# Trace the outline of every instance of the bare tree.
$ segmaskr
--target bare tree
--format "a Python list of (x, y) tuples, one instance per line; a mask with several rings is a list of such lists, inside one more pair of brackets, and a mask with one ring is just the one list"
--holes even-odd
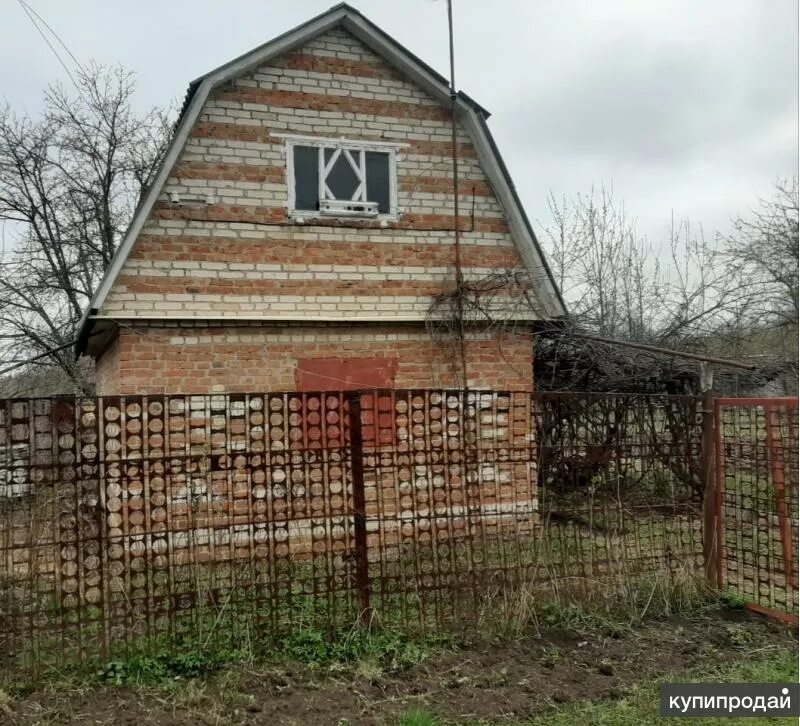
[(760, 200), (760, 207), (747, 216), (738, 218), (735, 224), (735, 233), (728, 239), (726, 256), (735, 266), (740, 276), (740, 284), (753, 290), (750, 310), (755, 319), (780, 325), (798, 325), (798, 275), (799, 269), (798, 246), (798, 177), (785, 181), (777, 181), (772, 199)]
[(684, 391), (698, 372), (677, 361), (575, 338), (574, 333), (583, 332), (621, 341), (636, 341), (686, 351), (720, 329), (744, 296), (731, 282), (733, 278), (720, 253), (706, 242), (702, 229), (672, 218), (668, 243), (657, 249), (637, 231), (636, 225), (608, 188), (601, 186), (600, 190), (560, 201), (551, 195), (549, 202), (552, 221), (544, 227), (543, 242), (570, 310), (570, 324), (537, 341), (537, 362), (540, 386), (586, 390), (653, 390)]
[(728, 352), (734, 355), (762, 358), (766, 364), (770, 362), (783, 364), (791, 378), (797, 378), (798, 295), (799, 254), (798, 249), (798, 178), (778, 180), (771, 198), (760, 201), (759, 207), (749, 215), (736, 220), (734, 233), (726, 241), (725, 261), (734, 273), (736, 286), (742, 293), (744, 299), (727, 325), (722, 338)]
[(638, 233), (623, 208), (606, 189), (570, 200), (550, 198), (552, 221), (545, 226), (543, 238), (571, 311), (571, 324), (537, 340), (537, 374), (540, 386), (587, 390), (687, 390), (697, 376), (697, 367), (576, 338), (574, 332), (590, 333), (614, 339), (652, 343), (679, 351), (691, 350), (721, 357), (746, 359), (756, 367), (750, 374), (717, 371), (717, 382), (726, 390), (739, 392), (762, 388), (789, 393), (796, 391), (798, 347), (798, 183), (796, 179), (777, 183), (774, 195), (748, 216), (737, 219), (734, 233), (727, 239), (716, 237), (716, 247), (705, 242), (702, 228), (693, 229), (688, 222), (672, 222), (668, 243), (656, 250)]
[(719, 254), (706, 243), (702, 229), (694, 230), (687, 221), (676, 222), (673, 218), (668, 246), (656, 251), (646, 237), (639, 235), (634, 221), (629, 218), (623, 204), (616, 201), (611, 191), (603, 186), (599, 191), (558, 201), (551, 195), (549, 205), (553, 221), (544, 227), (544, 242), (552, 265), (570, 309), (571, 317), (587, 330), (611, 338), (652, 342), (678, 346), (684, 338), (696, 336), (705, 327), (717, 325), (720, 313), (731, 304), (729, 278), (725, 269), (718, 264)]
[(76, 73), (77, 96), (58, 84), (46, 91), (44, 112), (38, 120), (14, 114), (8, 106), (0, 107), (0, 222), (3, 226), (3, 250), (0, 259), (0, 357), (7, 365), (53, 351), (36, 362), (40, 365), (58, 366), (80, 391), (87, 388), (85, 376), (74, 360), (70, 344), (77, 334), (77, 324), (104, 270), (108, 267), (138, 201), (152, 179), (163, 156), (169, 128), (166, 113), (156, 109), (141, 114), (131, 106), (135, 85), (131, 72), (94, 65)]
[[(668, 244), (660, 251), (655, 250), (604, 186), (599, 192), (560, 201), (550, 196), (551, 223), (544, 228), (543, 240), (554, 275), (569, 308), (569, 317), (550, 326), (541, 323), (535, 356), (536, 378), (542, 387), (587, 390), (637, 390), (653, 390), (654, 379), (682, 391), (698, 376), (697, 364), (688, 376), (686, 366), (643, 351), (620, 353), (618, 346), (588, 341), (575, 333), (592, 334), (617, 341), (636, 341), (684, 351), (696, 345), (721, 326), (744, 295), (731, 284), (731, 276), (718, 251), (707, 245), (701, 228), (696, 231), (686, 222), (672, 222)], [(498, 333), (514, 329), (541, 311), (536, 295), (544, 280), (515, 269), (476, 278), (464, 278), (461, 285), (435, 297), (428, 312), (428, 326), (440, 342), (456, 341), (464, 325)]]

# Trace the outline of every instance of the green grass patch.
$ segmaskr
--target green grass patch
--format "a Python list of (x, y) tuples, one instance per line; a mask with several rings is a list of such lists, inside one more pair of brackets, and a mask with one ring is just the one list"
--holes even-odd
[(175, 643), (165, 643), (160, 649), (148, 644), (139, 652), (131, 652), (127, 656), (72, 669), (72, 675), (108, 685), (161, 685), (170, 686), (171, 682), (203, 677), (225, 668), (245, 663), (261, 664), (293, 661), (312, 668), (335, 665), (352, 665), (364, 670), (382, 674), (400, 672), (426, 659), (433, 653), (454, 645), (454, 638), (446, 633), (414, 636), (402, 631), (354, 627), (346, 631), (333, 631), (307, 626), (296, 629), (268, 642), (250, 646), (232, 647), (226, 642), (184, 643), (178, 648)]
[(432, 652), (453, 646), (455, 642), (454, 636), (444, 633), (414, 636), (399, 630), (376, 630), (365, 628), (354, 628), (347, 633), (331, 634), (321, 630), (307, 628), (290, 634), (279, 641), (275, 654), (315, 667), (335, 663), (354, 663), (364, 661), (376, 663), (383, 672), (399, 672), (426, 659)]
[(242, 651), (212, 650), (203, 651), (169, 652), (136, 655), (126, 659), (108, 661), (102, 664), (94, 673), (95, 678), (100, 682), (113, 685), (133, 685), (154, 684), (204, 676), (226, 666), (246, 660), (246, 655)]
[(401, 716), (398, 722), (398, 726), (445, 726), (446, 722), (439, 719), (428, 711), (417, 709), (406, 712)]
[[(577, 723), (587, 723), (612, 726), (639, 726), (643, 724), (684, 723), (685, 719), (677, 718), (665, 719), (658, 716), (660, 683), (638, 684), (621, 699), (613, 701), (587, 702), (574, 704), (553, 713), (543, 715), (525, 722), (526, 726), (572, 726)], [(793, 682), (798, 680), (797, 655), (789, 650), (778, 650), (765, 655), (714, 667), (674, 675), (665, 679), (666, 682), (690, 681), (695, 682)], [(796, 718), (691, 718), (691, 724), (698, 726), (710, 726), (723, 723), (727, 726), (754, 726), (758, 724), (796, 724)]]
[[(577, 724), (590, 724), (600, 726), (639, 726), (687, 722), (682, 718), (662, 718), (658, 715), (661, 682), (742, 682), (747, 683), (796, 682), (798, 678), (797, 654), (788, 649), (775, 649), (726, 664), (700, 668), (685, 672), (672, 674), (662, 680), (633, 685), (623, 697), (613, 700), (577, 702), (514, 724), (503, 722), (509, 726), (573, 726)], [(691, 718), (692, 726), (757, 726), (761, 724), (797, 724), (796, 718), (747, 717), (743, 718)], [(397, 722), (398, 726), (456, 726), (456, 722), (440, 718), (426, 711), (414, 710), (406, 713)], [(491, 722), (471, 722), (473, 726), (490, 726)], [(469, 726), (463, 722), (458, 722), (458, 726)]]
[(23, 696), (41, 686), (70, 690), (76, 684), (87, 686), (146, 686), (171, 689), (180, 684), (207, 677), (217, 672), (243, 665), (258, 667), (289, 662), (299, 663), (311, 669), (328, 668), (333, 670), (346, 667), (370, 679), (400, 673), (436, 654), (459, 645), (460, 641), (451, 633), (416, 634), (397, 629), (354, 626), (348, 629), (334, 630), (320, 628), (306, 624), (278, 636), (234, 645), (228, 638), (202, 640), (192, 637), (173, 639), (162, 638), (154, 642), (144, 639), (129, 645), (123, 654), (107, 659), (95, 659), (46, 670), (35, 680), (20, 674), (0, 674), (0, 692), (15, 697)]

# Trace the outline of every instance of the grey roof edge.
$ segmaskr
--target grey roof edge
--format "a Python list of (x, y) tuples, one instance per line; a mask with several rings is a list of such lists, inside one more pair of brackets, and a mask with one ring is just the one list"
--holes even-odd
[[(449, 83), (448, 79), (366, 17), (358, 10), (347, 3), (342, 2), (285, 32), (191, 81), (187, 89), (177, 123), (179, 122), (203, 80), (209, 76), (221, 72), (246, 61), (254, 55), (258, 55), (268, 50), (270, 46), (298, 33), (326, 18), (332, 18), (334, 14), (341, 13), (343, 18), (348, 17), (358, 17), (364, 24), (368, 25), (371, 31), (393, 45), (410, 59), (423, 69), (444, 87), (449, 88)], [(483, 107), (463, 91), (458, 91), (459, 98), (473, 107), (488, 118), (492, 114)]]
[[(172, 169), (185, 145), (191, 130), (210, 92), (215, 86), (298, 46), (326, 31), (341, 24), (377, 53), (443, 101), (450, 99), (448, 80), (345, 2), (328, 10), (196, 79), (192, 83), (166, 152), (153, 181), (141, 198), (125, 235), (78, 324), (78, 336), (75, 347), (76, 357), (84, 352), (90, 335), (91, 318), (102, 306)], [(489, 112), (462, 92), (458, 92), (456, 104), (465, 117), (474, 120), (472, 125), (478, 147), (485, 143), (484, 157), (496, 163), (498, 171), (493, 179), (509, 213), (517, 220), (516, 231), (522, 241), (528, 241), (531, 249), (520, 250), (527, 267), (533, 271), (539, 265), (545, 270), (556, 302), (547, 313), (555, 317), (566, 315), (566, 307), (497, 147), (486, 123)]]

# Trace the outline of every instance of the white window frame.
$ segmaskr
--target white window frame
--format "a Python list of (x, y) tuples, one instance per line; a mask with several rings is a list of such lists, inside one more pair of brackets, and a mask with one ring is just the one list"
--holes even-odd
[[(375, 219), (381, 221), (397, 220), (400, 212), (397, 197), (397, 168), (398, 152), (409, 144), (326, 137), (316, 137), (293, 135), (276, 135), (285, 138), (285, 147), (288, 191), (287, 204), (288, 213), (291, 218), (342, 218)], [(316, 147), (319, 151), (319, 199), (328, 203), (327, 208), (317, 210), (295, 209), (294, 146)], [(366, 183), (365, 152), (388, 153), (389, 175), (389, 213), (380, 213), (368, 211), (347, 209), (350, 206), (358, 206), (366, 204)], [(336, 200), (325, 182), (326, 174), (343, 153), (350, 164), (359, 182), (351, 200)], [(325, 149), (332, 149), (334, 153), (326, 164), (324, 160)]]

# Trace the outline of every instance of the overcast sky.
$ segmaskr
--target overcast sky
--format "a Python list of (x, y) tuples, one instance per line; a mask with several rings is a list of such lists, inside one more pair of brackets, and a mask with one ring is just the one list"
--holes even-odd
[[(611, 184), (641, 228), (656, 244), (666, 236), (671, 213), (703, 224), (708, 238), (716, 230), (727, 230), (732, 217), (755, 206), (758, 196), (768, 195), (775, 178), (795, 175), (798, 165), (798, 0), (454, 0), (456, 19), (457, 85), (492, 112), (489, 122), (532, 220), (547, 220), (547, 193), (572, 195), (603, 183)], [(142, 108), (182, 97), (189, 81), (333, 5), (330, 0), (26, 0), (60, 36), (81, 62), (120, 63), (138, 73), (138, 103)], [(0, 7), (0, 94), (16, 109), (37, 114), (45, 85), (67, 76), (16, 0), (2, 0)], [(446, 4), (443, 0), (355, 0), (352, 4), (417, 55), (447, 74)]]

